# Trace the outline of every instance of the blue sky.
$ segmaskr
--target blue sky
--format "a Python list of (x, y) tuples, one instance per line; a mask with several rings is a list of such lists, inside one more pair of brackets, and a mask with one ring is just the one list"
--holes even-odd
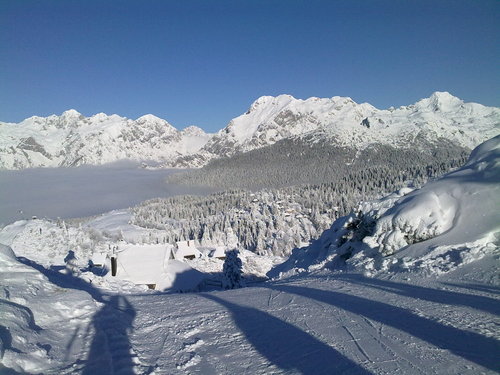
[(246, 111), (255, 99), (263, 95), (291, 94), (298, 98), (348, 96), (359, 102), (368, 102), (380, 108), (410, 104), (437, 91), (448, 91), (465, 100), (500, 107), (500, 0), (448, 0), (348, 0), (344, 1), (296, 0), (183, 0), (101, 1), (87, 0), (20, 1), (0, 0), (0, 121), (17, 122), (32, 115), (47, 115), (73, 108), (86, 115), (102, 112), (136, 118), (149, 112), (165, 119), (180, 129), (193, 123), (211, 132), (224, 127), (230, 119)]

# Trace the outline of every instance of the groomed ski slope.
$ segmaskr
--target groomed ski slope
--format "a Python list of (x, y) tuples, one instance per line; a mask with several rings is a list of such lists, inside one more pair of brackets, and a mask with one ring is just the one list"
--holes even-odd
[[(20, 372), (52, 374), (357, 374), (492, 374), (499, 370), (499, 288), (491, 284), (499, 275), (498, 261), (488, 257), (438, 278), (426, 278), (397, 275), (392, 278), (370, 278), (354, 273), (335, 273), (323, 271), (282, 281), (256, 284), (252, 287), (228, 291), (191, 294), (165, 294), (139, 293), (120, 295), (100, 290), (78, 278), (48, 270), (24, 258), (19, 262), (3, 247), (1, 269), (3, 286), (1, 329), (3, 365)], [(0, 373), (13, 373), (1, 367)]]

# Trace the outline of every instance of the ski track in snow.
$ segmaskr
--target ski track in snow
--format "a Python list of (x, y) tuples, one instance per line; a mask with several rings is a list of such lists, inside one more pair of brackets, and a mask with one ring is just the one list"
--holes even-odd
[[(480, 336), (482, 322), (497, 321), (498, 315), (482, 311), (480, 304), (477, 308), (459, 306), (460, 298), (465, 294), (457, 288), (440, 291), (436, 293), (457, 298), (457, 305), (421, 299), (418, 293), (397, 299), (398, 287), (404, 288), (404, 284), (394, 282), (394, 288), (379, 288), (365, 284), (362, 275), (327, 281), (308, 279), (297, 282), (283, 282), (264, 284), (260, 287), (249, 288), (226, 292), (179, 295), (155, 295), (131, 296), (127, 298), (136, 315), (129, 341), (123, 339), (124, 325), (109, 324), (117, 320), (123, 322), (124, 318), (109, 313), (101, 322), (103, 331), (109, 341), (118, 340), (105, 356), (119, 370), (109, 373), (128, 373), (123, 369), (130, 369), (139, 373), (169, 374), (174, 373), (197, 374), (283, 374), (295, 373), (326, 374), (337, 373), (354, 374), (363, 373), (390, 374), (394, 373), (415, 374), (459, 374), (494, 373), (497, 368), (492, 354), (498, 353), (498, 334)], [(498, 299), (477, 295), (476, 300), (498, 305)], [(336, 360), (312, 361), (319, 354), (329, 353)], [(460, 332), (464, 338), (445, 336), (449, 330)], [(306, 289), (312, 291), (310, 296), (305, 294)], [(454, 314), (462, 319), (453, 320)], [(461, 352), (469, 347), (469, 353)], [(348, 306), (357, 301), (359, 305)], [(390, 321), (400, 316), (400, 320)]]
[[(455, 281), (464, 275), (439, 279), (412, 276), (411, 283), (395, 278), (391, 279), (369, 278), (357, 273), (317, 273), (278, 281), (261, 283), (251, 287), (227, 291), (180, 294), (156, 293), (132, 294), (107, 294), (94, 286), (43, 268), (34, 262), (25, 260), (19, 267), (32, 267), (31, 273), (39, 280), (35, 270), (39, 270), (55, 284), (59, 293), (85, 295), (87, 291), (95, 303), (94, 314), (89, 314), (90, 305), (81, 317), (64, 311), (70, 304), (57, 308), (63, 320), (52, 326), (41, 320), (37, 307), (32, 304), (33, 315), (30, 324), (39, 328), (29, 340), (48, 353), (66, 353), (64, 358), (35, 373), (62, 374), (313, 374), (495, 374), (498, 370), (500, 297), (494, 285), (470, 281), (471, 289)], [(1, 301), (22, 307), (17, 290), (6, 286)], [(0, 330), (5, 352), (9, 355), (21, 355), (14, 339), (9, 342), (6, 331)], [(50, 336), (64, 338), (61, 342), (49, 341)]]

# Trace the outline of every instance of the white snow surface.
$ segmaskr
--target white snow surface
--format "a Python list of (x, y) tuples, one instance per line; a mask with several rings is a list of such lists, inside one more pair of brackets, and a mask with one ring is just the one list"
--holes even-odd
[[(498, 356), (500, 350), (500, 255), (498, 246), (499, 152), (500, 137), (496, 137), (474, 150), (465, 166), (415, 190), (405, 188), (383, 199), (362, 204), (358, 212), (338, 220), (309, 248), (297, 249), (286, 263), (270, 272), (282, 277), (235, 290), (176, 294), (153, 291), (107, 274), (103, 277), (88, 271), (84, 266), (93, 253), (119, 252), (133, 246), (122, 238), (150, 237), (155, 231), (139, 230), (127, 222), (127, 211), (117, 211), (73, 226), (44, 220), (19, 221), (0, 230), (0, 331), (0, 373), (59, 374), (320, 374), (496, 374), (500, 371)], [(255, 262), (250, 268), (268, 267), (269, 259), (251, 256), (243, 250), (242, 263)], [(74, 251), (80, 270), (64, 267), (64, 257), (70, 250)], [(144, 272), (157, 266), (141, 263), (142, 254), (136, 252), (131, 261)], [(216, 273), (222, 261), (211, 259), (206, 266)], [(172, 268), (172, 274), (183, 274), (188, 268), (184, 264)], [(141, 250), (158, 249), (165, 245), (147, 245)], [(204, 259), (199, 258), (189, 265), (200, 265)]]
[(417, 274), (409, 278), (369, 278), (357, 273), (316, 272), (303, 277), (259, 284), (253, 287), (222, 292), (179, 294), (167, 294), (133, 290), (116, 292), (67, 274), (46, 269), (25, 259), (18, 260), (8, 246), (0, 246), (2, 288), (0, 292), (0, 373), (14, 371), (35, 374), (298, 374), (494, 374), (498, 371), (499, 334), (498, 330), (499, 300), (498, 263), (474, 263), (440, 278), (421, 277)]

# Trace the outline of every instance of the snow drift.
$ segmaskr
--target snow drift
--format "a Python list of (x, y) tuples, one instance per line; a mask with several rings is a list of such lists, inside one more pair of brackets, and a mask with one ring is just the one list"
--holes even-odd
[(468, 161), (463, 167), (425, 185), (420, 189), (414, 190), (406, 188), (377, 201), (361, 203), (358, 211), (337, 220), (323, 235), (308, 248), (296, 249), (288, 261), (275, 270), (272, 276), (282, 272), (328, 268), (354, 268), (368, 273), (384, 271), (413, 271), (422, 270), (433, 273), (447, 272), (459, 266), (487, 256), (499, 257), (498, 242), (500, 234), (500, 213), (494, 208), (500, 206), (500, 135), (485, 142), (473, 150)]

